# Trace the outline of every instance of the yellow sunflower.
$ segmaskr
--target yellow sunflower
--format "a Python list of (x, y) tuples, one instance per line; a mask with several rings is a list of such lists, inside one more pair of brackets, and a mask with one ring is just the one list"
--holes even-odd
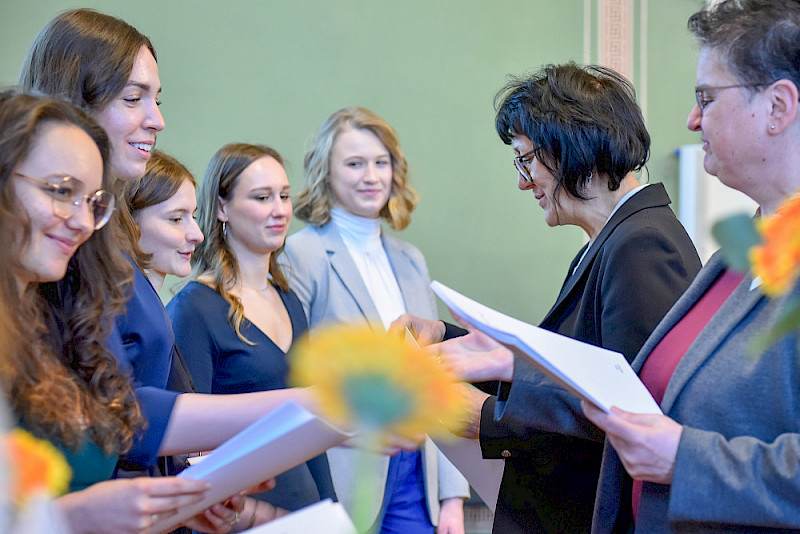
[(422, 349), (407, 344), (399, 337), (376, 332), (367, 326), (338, 325), (314, 332), (313, 338), (298, 345), (293, 355), (290, 379), (295, 385), (313, 385), (323, 414), (337, 424), (358, 428), (375, 437), (390, 435), (413, 438), (422, 434), (446, 435), (446, 424), (450, 429), (463, 419), (465, 405), (455, 377), (430, 354)]

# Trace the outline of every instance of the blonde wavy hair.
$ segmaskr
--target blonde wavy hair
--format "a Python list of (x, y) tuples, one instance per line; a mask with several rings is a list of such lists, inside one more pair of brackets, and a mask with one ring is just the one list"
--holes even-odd
[(418, 195), (409, 183), (407, 161), (401, 149), (398, 137), (394, 129), (383, 119), (373, 112), (363, 107), (347, 107), (337, 111), (327, 118), (316, 135), (312, 146), (305, 155), (304, 160), (305, 183), (303, 188), (295, 197), (293, 208), (295, 216), (302, 220), (320, 227), (330, 221), (330, 210), (333, 204), (333, 196), (328, 180), (331, 164), (331, 157), (336, 139), (341, 132), (348, 129), (367, 130), (371, 132), (377, 137), (390, 153), (392, 165), (392, 187), (389, 199), (379, 214), (395, 230), (401, 230), (407, 227), (418, 201)]

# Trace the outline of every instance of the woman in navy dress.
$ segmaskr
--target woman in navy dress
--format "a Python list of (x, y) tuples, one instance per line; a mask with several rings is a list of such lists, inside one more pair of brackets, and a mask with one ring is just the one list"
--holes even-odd
[[(292, 214), (288, 180), (281, 155), (267, 146), (238, 143), (222, 147), (210, 162), (200, 189), (198, 218), (206, 240), (195, 249), (192, 279), (168, 304), (167, 309), (172, 321), (178, 347), (184, 355), (198, 392), (219, 394), (246, 393), (287, 388), (287, 356), (292, 344), (308, 330), (306, 318), (297, 296), (291, 291), (275, 259), (282, 249)], [(323, 454), (277, 477), (277, 488), (257, 496), (272, 505), (259, 506), (242, 514), (251, 524), (265, 522), (289, 510), (295, 510), (324, 498), (335, 498), (326, 456)]]

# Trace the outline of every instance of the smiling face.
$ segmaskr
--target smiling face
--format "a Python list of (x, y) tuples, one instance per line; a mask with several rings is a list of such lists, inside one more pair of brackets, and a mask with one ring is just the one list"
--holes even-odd
[(189, 275), (191, 268), (190, 260), (196, 244), (202, 242), (203, 235), (193, 216), (197, 207), (194, 185), (186, 179), (176, 193), (165, 201), (142, 209), (134, 216), (141, 232), (139, 244), (143, 251), (152, 255), (148, 268), (148, 277), (153, 281), (162, 283), (165, 276), (169, 274), (181, 277)]
[[(21, 283), (58, 281), (65, 275), (69, 260), (75, 252), (93, 233), (94, 217), (86, 202), (81, 202), (68, 218), (60, 218), (54, 214), (52, 198), (40, 184), (16, 177), (14, 181), (14, 192), (17, 204), (25, 213), (30, 223), (30, 235), (28, 241), (22, 245), (21, 264), (23, 268)], [(83, 184), (85, 193), (89, 194), (101, 188), (103, 175), (103, 161), (97, 146), (88, 134), (76, 126), (59, 123), (44, 123), (29, 154), (17, 168), (16, 172), (47, 181), (56, 181), (64, 176), (71, 176)]]
[[(540, 206), (544, 211), (545, 222), (551, 227), (555, 226), (577, 224), (576, 209), (580, 210), (580, 201), (566, 194), (562, 188), (556, 193), (557, 181), (550, 171), (538, 159), (531, 155), (523, 161), (529, 172), (532, 179), (529, 183), (518, 171), (518, 188), (523, 191), (528, 190), (532, 191)], [(535, 147), (527, 136), (519, 136), (512, 139), (512, 145), (516, 156), (521, 156), (530, 152)]]
[(367, 218), (378, 218), (381, 211), (388, 201), (391, 193), (393, 172), (390, 153), (374, 133), (368, 130), (356, 129), (346, 129), (337, 136), (332, 149), (328, 180), (334, 199), (334, 204), (355, 215)]
[(226, 241), (237, 258), (242, 260), (245, 255), (260, 256), (269, 255), (280, 248), (285, 240), (292, 213), (289, 182), (283, 166), (272, 157), (267, 156), (254, 160), (238, 177), (229, 198), (219, 200), (218, 219), (226, 223)]
[(115, 178), (127, 181), (139, 178), (145, 174), (146, 163), (155, 144), (157, 133), (163, 130), (165, 123), (158, 107), (161, 88), (157, 63), (149, 50), (143, 46), (137, 55), (128, 82), (121, 92), (107, 105), (95, 114), (94, 118), (106, 131), (110, 139), (112, 147), (111, 163), (112, 173)]
[(759, 181), (764, 173), (757, 168), (764, 156), (763, 143), (767, 131), (771, 108), (768, 98), (760, 91), (754, 94), (746, 87), (727, 87), (741, 83), (726, 67), (719, 54), (712, 49), (705, 48), (699, 55), (697, 70), (697, 89), (705, 89), (706, 103), (702, 112), (695, 104), (687, 120), (687, 127), (691, 130), (701, 132), (704, 152), (704, 167), (708, 173), (718, 177), (723, 184), (743, 192), (752, 198), (758, 198)]

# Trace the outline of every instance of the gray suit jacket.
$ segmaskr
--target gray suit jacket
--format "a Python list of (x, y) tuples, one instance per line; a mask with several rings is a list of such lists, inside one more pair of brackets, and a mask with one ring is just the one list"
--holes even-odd
[[(324, 324), (339, 323), (366, 322), (376, 329), (384, 331), (383, 323), (353, 260), (334, 225), (329, 223), (320, 227), (310, 225), (288, 238), (282, 263), (292, 288), (297, 294), (307, 314), (312, 337), (314, 329)], [(429, 287), (430, 279), (424, 258), (419, 250), (411, 244), (382, 234), (383, 245), (403, 296), (406, 312), (425, 318), (438, 319), (435, 299)], [(438, 523), (439, 501), (448, 498), (469, 496), (469, 485), (458, 470), (427, 440), (422, 451), (428, 509), (434, 525)], [(331, 474), (338, 497), (348, 511), (352, 512), (353, 489), (358, 463), (364, 461), (363, 452), (345, 448), (335, 448), (328, 451)], [(370, 504), (371, 519), (377, 518), (383, 497), (389, 457), (384, 455), (373, 455), (372, 461), (379, 476), (375, 478), (370, 494), (376, 496)]]
[[(797, 333), (787, 337), (757, 357), (748, 349), (753, 338), (773, 325), (787, 298), (767, 299), (748, 275), (734, 291), (684, 355), (669, 382), (661, 407), (665, 414), (685, 426), (677, 454), (672, 485), (644, 484), (636, 525), (636, 532), (783, 532), (800, 529), (800, 357)], [(504, 403), (498, 403), (497, 416), (518, 424), (601, 440), (603, 435), (586, 421), (575, 398), (556, 388), (532, 369), (517, 362), (514, 382)], [(606, 442), (594, 513), (592, 532), (625, 532), (631, 530), (629, 479), (614, 449)], [(714, 256), (648, 339), (631, 365), (638, 372), (656, 345), (696, 303), (724, 269), (721, 258)], [(793, 290), (791, 297), (800, 299), (800, 285)], [(542, 409), (531, 410), (537, 401)]]

